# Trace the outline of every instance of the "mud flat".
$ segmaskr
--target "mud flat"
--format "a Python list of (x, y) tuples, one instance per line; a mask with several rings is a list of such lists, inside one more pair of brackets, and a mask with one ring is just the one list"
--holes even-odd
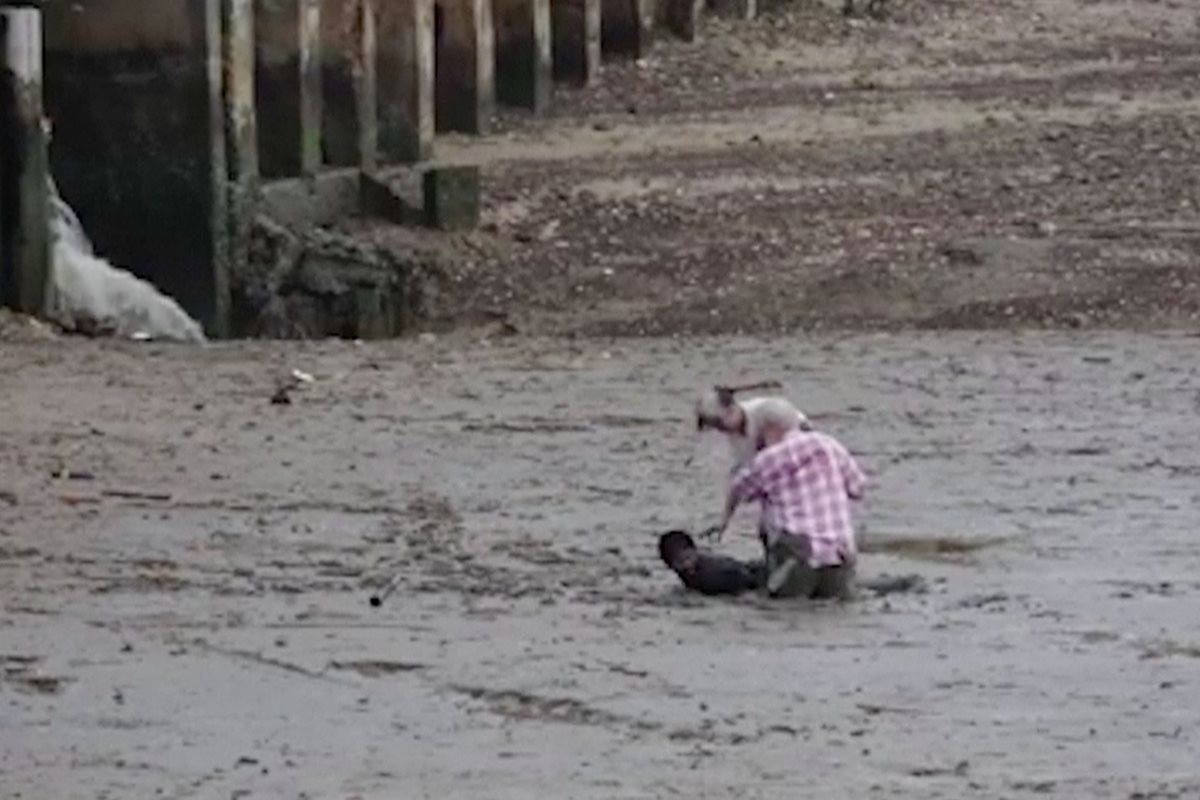
[[(1180, 334), (927, 334), (567, 342), (518, 339), (483, 344), (465, 338), (360, 346), (347, 343), (214, 345), (200, 350), (62, 339), (0, 348), (5, 410), (0, 422), (0, 766), (4, 797), (654, 797), (775, 798), (803, 783), (841, 797), (1189, 797), (1197, 795), (1196, 657), (1200, 643), (1200, 556), (1195, 548), (1199, 382), (1194, 338)], [(754, 601), (714, 602), (682, 595), (655, 561), (653, 535), (671, 525), (702, 525), (718, 510), (723, 451), (698, 442), (686, 416), (693, 390), (709, 378), (779, 376), (815, 418), (858, 451), (876, 479), (865, 527), (864, 575), (921, 573), (930, 591), (806, 609)], [(312, 373), (283, 406), (269, 401), (292, 368)], [(380, 610), (368, 607), (370, 591), (398, 572), (401, 586)], [(753, 553), (750, 516), (727, 547)]]

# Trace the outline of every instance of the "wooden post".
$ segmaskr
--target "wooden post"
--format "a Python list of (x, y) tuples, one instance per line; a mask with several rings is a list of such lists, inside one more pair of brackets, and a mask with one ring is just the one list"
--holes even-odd
[(718, 15), (737, 19), (752, 20), (757, 16), (757, 0), (708, 0), (708, 9)]
[(298, 177), (302, 172), (302, 152), (300, 37), (302, 0), (255, 0), (255, 92), (258, 115), (257, 128), (260, 170), (264, 178)]
[(204, 0), (190, 9), (202, 21), (204, 36), (199, 55), (204, 66), (207, 127), (207, 167), (204, 171), (207, 183), (209, 205), (207, 224), (211, 254), (208, 263), (206, 313), (198, 317), (211, 336), (223, 337), (229, 334), (230, 316), (231, 226), (229, 179), (230, 173), (227, 137), (228, 108), (226, 104), (225, 65), (226, 57), (223, 0)]
[(652, 42), (652, 30), (654, 22), (654, 0), (602, 0), (602, 50), (605, 55), (616, 55), (637, 58), (642, 58), (648, 53)]
[(551, 0), (553, 64), (554, 78), (579, 86), (589, 86), (598, 77), (601, 58), (601, 0)]
[(323, 0), (322, 21), (322, 66), (323, 108), (322, 143), (323, 163), (328, 166), (373, 168), (377, 161), (376, 80), (376, 19), (373, 0)]
[(323, 162), (322, 150), (323, 98), (321, 47), (321, 0), (301, 0), (299, 24), (300, 50), (299, 54), (300, 90), (301, 168), (304, 176), (313, 176), (320, 170)]
[(700, 19), (704, 9), (705, 0), (659, 0), (660, 3), (665, 3), (665, 20), (667, 28), (673, 33), (684, 41), (691, 42), (697, 39), (699, 32)]
[(434, 136), (434, 0), (376, 0), (377, 24), (377, 60), (378, 146), (381, 160), (393, 162), (415, 162), (429, 157)]
[(504, 103), (537, 111), (545, 110), (549, 103), (553, 72), (552, 61), (550, 0), (494, 0), (493, 15), (496, 43), (496, 74), (497, 98)]
[(226, 161), (228, 176), (228, 269), (219, 274), (217, 289), (220, 325), (226, 326), (229, 314), (230, 273), (245, 266), (249, 260), (250, 242), (259, 177), (255, 99), (255, 33), (253, 0), (223, 0), (223, 21), (224, 77), (223, 81)]
[(46, 136), (43, 124), (42, 87), (42, 30), (40, 10), (29, 8), (0, 8), (0, 72), (0, 210), (0, 303), (29, 314), (44, 313), (50, 269)]
[(491, 0), (437, 0), (435, 4), (434, 49), (434, 62), (436, 93), (436, 126), (439, 131), (455, 131), (476, 134), (486, 133), (494, 110), (496, 86), (496, 34)]
[(379, 161), (378, 82), (377, 71), (378, 65), (377, 15), (374, 0), (359, 0), (359, 31), (356, 70), (356, 99), (358, 122), (360, 167), (367, 172), (376, 170)]

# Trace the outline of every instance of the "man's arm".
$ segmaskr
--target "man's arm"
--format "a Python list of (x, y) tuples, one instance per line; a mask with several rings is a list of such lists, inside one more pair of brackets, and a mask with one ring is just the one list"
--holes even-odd
[(848, 497), (854, 500), (859, 500), (863, 498), (868, 480), (865, 474), (851, 454), (842, 447), (841, 456), (841, 468)]
[(726, 500), (721, 522), (717, 527), (716, 532), (718, 537), (726, 530), (733, 516), (740, 504), (756, 497), (761, 491), (759, 471), (756, 467), (756, 461), (736, 470), (732, 478)]

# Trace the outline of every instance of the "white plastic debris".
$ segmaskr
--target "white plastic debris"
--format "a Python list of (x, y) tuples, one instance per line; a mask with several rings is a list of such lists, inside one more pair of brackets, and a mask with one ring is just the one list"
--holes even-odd
[(304, 383), (312, 383), (315, 381), (315, 377), (311, 374), (297, 369), (293, 369), (291, 374), (296, 381)]
[(59, 195), (54, 183), (50, 180), (52, 255), (52, 274), (47, 296), (47, 316), (67, 330), (100, 330), (118, 337), (144, 341), (152, 339), (191, 342), (205, 342), (204, 330), (175, 301), (159, 292), (153, 285), (95, 255), (92, 244), (74, 212)]

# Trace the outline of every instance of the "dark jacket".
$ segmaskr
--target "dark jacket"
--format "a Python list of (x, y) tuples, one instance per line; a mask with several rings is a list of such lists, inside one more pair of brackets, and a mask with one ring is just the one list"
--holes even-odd
[(700, 551), (694, 567), (688, 571), (676, 570), (676, 574), (687, 588), (709, 596), (724, 595), (735, 595), (759, 588), (763, 582), (761, 563), (752, 562), (748, 563), (726, 556)]
[(659, 554), (663, 562), (674, 571), (688, 589), (707, 595), (734, 595), (759, 588), (765, 581), (765, 566), (760, 562), (744, 562), (699, 548), (692, 537), (684, 531), (676, 530), (662, 535), (659, 540)]

